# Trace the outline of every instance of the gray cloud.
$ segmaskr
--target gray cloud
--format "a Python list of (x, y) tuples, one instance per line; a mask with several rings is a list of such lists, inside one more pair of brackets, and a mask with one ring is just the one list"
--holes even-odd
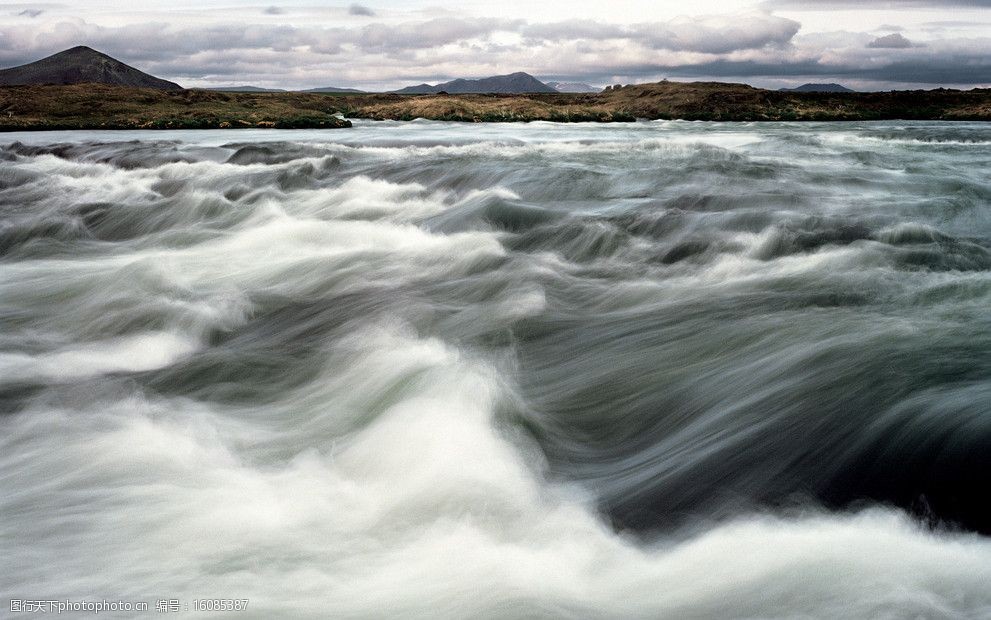
[(87, 44), (151, 73), (186, 84), (232, 82), (287, 87), (330, 85), (394, 87), (411, 83), (441, 81), (455, 77), (474, 77), (522, 70), (567, 81), (610, 83), (674, 77), (709, 77), (733, 80), (799, 77), (807, 81), (872, 80), (894, 83), (965, 84), (991, 83), (991, 38), (927, 39), (927, 47), (868, 47), (878, 34), (842, 32), (796, 35), (799, 23), (765, 13), (720, 18), (706, 17), (624, 26), (577, 20), (532, 24), (524, 20), (444, 17), (400, 23), (379, 22), (344, 28), (266, 23), (256, 11), (258, 22), (209, 25), (148, 23), (109, 27), (78, 20), (13, 20), (0, 26), (0, 67), (25, 63), (74, 45)]
[[(578, 20), (550, 23), (529, 24), (521, 19), (443, 17), (399, 23), (376, 22), (355, 28), (333, 27), (305, 27), (283, 24), (252, 24), (234, 23), (199, 26), (186, 26), (155, 22), (108, 27), (77, 20), (49, 22), (35, 29), (0, 25), (0, 39), (6, 43), (0, 50), (0, 60), (21, 59), (84, 44), (139, 60), (157, 60), (182, 55), (191, 56), (217, 50), (265, 50), (288, 51), (303, 47), (313, 52), (331, 55), (340, 54), (348, 47), (365, 52), (398, 53), (413, 50), (427, 50), (471, 40), (483, 40), (499, 32), (516, 33), (527, 39), (529, 46), (617, 40), (621, 43), (650, 49), (715, 54), (786, 44), (800, 28), (796, 21), (764, 14), (730, 18), (683, 18), (669, 22), (641, 24), (625, 27)], [(274, 14), (282, 10), (271, 6), (265, 13)]]
[(941, 20), (939, 21), (933, 21), (925, 22), (920, 25), (924, 28), (956, 28), (979, 27), (986, 27), (991, 26), (991, 21), (986, 21), (982, 22), (970, 20), (971, 21), (957, 20)]
[(286, 13), (285, 10), (277, 6), (269, 6), (263, 10), (263, 13), (269, 15), (281, 15)]
[(680, 18), (667, 22), (642, 23), (627, 27), (587, 20), (574, 20), (526, 25), (520, 33), (532, 40), (562, 41), (624, 39), (635, 41), (654, 49), (720, 54), (738, 50), (755, 49), (771, 45), (784, 45), (799, 31), (800, 24), (793, 20), (764, 13), (757, 13), (743, 16)]
[(599, 40), (617, 38), (626, 38), (630, 36), (630, 31), (620, 26), (596, 21), (575, 19), (560, 22), (529, 24), (522, 28), (521, 34), (530, 39), (553, 41), (581, 39), (588, 39)]
[(727, 17), (681, 18), (665, 23), (643, 24), (635, 27), (649, 46), (657, 49), (680, 50), (714, 54), (720, 54), (738, 50), (756, 49), (770, 45), (783, 45), (792, 39), (801, 27), (800, 23), (793, 20), (764, 13)]
[(875, 30), (879, 31), (896, 32), (900, 32), (904, 31), (904, 28), (900, 26), (887, 24), (882, 24)]
[(233, 24), (187, 27), (178, 27), (164, 23), (135, 24), (118, 27), (105, 27), (78, 21), (66, 21), (39, 27), (35, 30), (16, 26), (0, 27), (0, 39), (7, 43), (0, 51), (0, 60), (8, 62), (21, 59), (30, 60), (77, 45), (87, 45), (118, 57), (125, 61), (157, 61), (165, 58), (186, 57), (194, 58), (199, 54), (220, 49), (290, 52), (294, 46), (308, 43), (303, 40), (303, 33), (291, 26), (271, 25), (243, 25)]
[(524, 21), (481, 18), (466, 19), (443, 17), (424, 21), (393, 24), (375, 23), (359, 28), (302, 27), (280, 24), (226, 24), (182, 27), (164, 23), (148, 23), (106, 27), (79, 21), (64, 21), (30, 30), (22, 26), (0, 26), (0, 40), (6, 43), (0, 50), (0, 61), (11, 64), (17, 61), (27, 61), (83, 43), (123, 59), (156, 61), (186, 56), (195, 67), (197, 58), (207, 53), (228, 50), (247, 58), (268, 52), (297, 53), (301, 47), (313, 53), (333, 55), (342, 53), (347, 45), (362, 53), (396, 53), (414, 50), (426, 50), (475, 38), (483, 38), (499, 31), (517, 31), (524, 25)]
[(468, 19), (447, 17), (442, 17), (420, 22), (409, 22), (393, 25), (378, 23), (367, 25), (358, 30), (354, 43), (362, 49), (375, 51), (392, 50), (396, 51), (437, 47), (473, 38), (486, 36), (498, 31), (515, 31), (523, 24), (522, 20), (504, 20), (488, 18), (472, 18)]
[(892, 34), (879, 37), (867, 44), (867, 48), (882, 49), (902, 49), (909, 48), (913, 46), (912, 42), (902, 35), (897, 32)]
[(32, 18), (36, 18), (45, 12), (43, 9), (29, 8), (30, 9), (25, 9), (16, 14), (19, 16), (23, 16)]
[(991, 0), (888, 0), (884, 2), (872, 3), (861, 0), (766, 0), (760, 5), (768, 10), (783, 9), (817, 11), (835, 9), (877, 10), (886, 11), (901, 8), (925, 8), (940, 9), (948, 7), (991, 7)]
[(377, 15), (372, 9), (358, 3), (350, 4), (348, 11), (350, 15), (359, 16), (367, 16), (371, 17)]
[(814, 61), (783, 63), (739, 62), (720, 60), (687, 66), (656, 67), (642, 68), (644, 72), (655, 73), (662, 71), (673, 77), (758, 78), (779, 77), (847, 79), (863, 79), (892, 83), (949, 84), (979, 84), (991, 82), (991, 60), (985, 55), (945, 55), (925, 64), (910, 62), (892, 62), (870, 67), (848, 64), (835, 65)]

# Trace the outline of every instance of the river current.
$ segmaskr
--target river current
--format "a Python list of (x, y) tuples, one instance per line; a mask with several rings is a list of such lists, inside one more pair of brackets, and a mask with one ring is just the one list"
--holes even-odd
[(249, 599), (243, 618), (991, 618), (991, 131), (991, 123), (791, 123), (471, 124), (357, 121), (351, 130), (25, 133), (0, 137), (0, 599), (55, 600)]

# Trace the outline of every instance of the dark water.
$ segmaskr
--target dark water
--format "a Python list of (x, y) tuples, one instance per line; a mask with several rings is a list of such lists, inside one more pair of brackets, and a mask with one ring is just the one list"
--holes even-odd
[(0, 595), (6, 598), (133, 599), (249, 598), (247, 617), (991, 618), (991, 212), (991, 123), (518, 125), (415, 124), (358, 124), (352, 131), (8, 134), (0, 141), (0, 551)]

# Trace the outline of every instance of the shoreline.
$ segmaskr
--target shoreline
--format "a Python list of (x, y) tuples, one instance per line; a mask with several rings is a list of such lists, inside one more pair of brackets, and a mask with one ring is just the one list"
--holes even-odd
[(668, 120), (741, 122), (914, 120), (991, 121), (991, 89), (908, 91), (865, 93), (808, 93), (763, 90), (740, 84), (663, 82), (613, 88), (597, 94), (541, 93), (537, 94), (437, 94), (426, 95), (307, 93), (236, 93), (195, 89), (170, 91), (91, 84), (0, 87), (0, 132), (85, 130), (188, 129), (326, 129), (351, 127), (350, 119), (410, 121), (416, 119), (472, 123), (537, 121), (623, 123), (645, 120)]
[(534, 123), (553, 123), (562, 125), (588, 123), (593, 123), (601, 125), (647, 123), (657, 121), (666, 121), (692, 123), (750, 123), (761, 124), (786, 123), (798, 125), (822, 123), (827, 124), (838, 123), (931, 122), (954, 124), (991, 122), (991, 119), (971, 119), (965, 118), (943, 119), (895, 118), (803, 120), (714, 120), (674, 118), (668, 119), (650, 119), (640, 118), (629, 121), (559, 121), (541, 119), (513, 121), (476, 121), (429, 119), (421, 118), (407, 119), (379, 119), (357, 118), (345, 119), (348, 123), (339, 127), (317, 126), (304, 126), (282, 127), (259, 126), (217, 127), (212, 126), (196, 127), (172, 127), (92, 126), (64, 126), (44, 125), (9, 127), (0, 124), (0, 134), (32, 133), (85, 132), (104, 131), (112, 133), (121, 133), (131, 131), (163, 132), (172, 131), (220, 131), (234, 133), (239, 131), (274, 130), (287, 130), (299, 131), (310, 130), (347, 129), (353, 127), (352, 121), (360, 121), (408, 123), (423, 121), (468, 125), (483, 124), (513, 124), (524, 126)]

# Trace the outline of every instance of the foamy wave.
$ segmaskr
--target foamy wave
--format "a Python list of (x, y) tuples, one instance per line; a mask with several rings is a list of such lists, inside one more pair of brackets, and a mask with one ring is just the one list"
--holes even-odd
[[(31, 134), (0, 148), (0, 481), (1, 596), (28, 599), (248, 598), (250, 617), (981, 618), (991, 616), (991, 517), (987, 510), (990, 382), (991, 187), (973, 164), (985, 157), (988, 128), (980, 124), (730, 124), (662, 122), (608, 125), (357, 124), (352, 131)], [(955, 142), (923, 151), (900, 138)]]

